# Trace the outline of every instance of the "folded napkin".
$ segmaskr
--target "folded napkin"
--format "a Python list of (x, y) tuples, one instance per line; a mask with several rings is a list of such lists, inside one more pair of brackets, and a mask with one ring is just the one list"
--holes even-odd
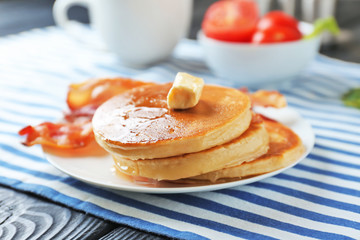
[(186, 40), (182, 41), (169, 61), (144, 69), (132, 69), (121, 66), (111, 53), (89, 47), (74, 41), (58, 28), (45, 28), (0, 39), (0, 183), (12, 188), (34, 193), (76, 209), (90, 213), (99, 217), (147, 231), (183, 239), (360, 239), (360, 111), (343, 106), (340, 96), (349, 89), (360, 85), (360, 66), (335, 60), (320, 55), (300, 76), (290, 82), (279, 86), (281, 92), (285, 94), (290, 105), (312, 124), (316, 137), (315, 147), (308, 157), (294, 167), (275, 176), (247, 185), (209, 192), (161, 195), (109, 190), (90, 185), (75, 179), (59, 171), (46, 161), (39, 146), (28, 148), (21, 145), (17, 131), (27, 124), (34, 125), (44, 121), (53, 121), (62, 117), (62, 110), (66, 109), (65, 100), (68, 84), (96, 77), (119, 76), (162, 82), (172, 81), (177, 72), (182, 71), (204, 78), (206, 82), (241, 88), (238, 83), (226, 81), (215, 77), (206, 67), (201, 50), (196, 41)]

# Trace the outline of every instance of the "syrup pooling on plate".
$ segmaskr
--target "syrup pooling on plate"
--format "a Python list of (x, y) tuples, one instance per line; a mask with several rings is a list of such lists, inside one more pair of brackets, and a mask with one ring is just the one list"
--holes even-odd
[[(215, 183), (210, 183), (207, 181), (194, 181), (190, 182), (172, 181), (159, 181), (154, 179), (136, 176), (133, 176), (125, 174), (120, 170), (119, 171), (115, 165), (112, 169), (113, 169), (113, 173), (116, 177), (128, 182), (135, 184), (135, 185), (144, 187), (149, 188), (165, 189), (182, 188), (182, 187), (187, 188), (211, 185)], [(234, 181), (232, 180), (228, 179), (222, 183)]]

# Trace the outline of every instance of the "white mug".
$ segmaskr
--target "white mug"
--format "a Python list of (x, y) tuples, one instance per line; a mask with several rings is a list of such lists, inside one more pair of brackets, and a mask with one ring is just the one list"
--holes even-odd
[(88, 8), (91, 25), (103, 41), (108, 50), (117, 54), (123, 64), (130, 66), (141, 67), (164, 60), (170, 56), (174, 48), (180, 39), (186, 36), (190, 27), (192, 12), (192, 0), (56, 0), (53, 9), (53, 13), (56, 24), (65, 28), (70, 22), (67, 16), (68, 9), (76, 4)]

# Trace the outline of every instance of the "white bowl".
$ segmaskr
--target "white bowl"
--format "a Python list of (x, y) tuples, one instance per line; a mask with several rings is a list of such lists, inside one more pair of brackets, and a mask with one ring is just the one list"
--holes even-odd
[[(278, 82), (294, 78), (298, 74), (313, 60), (319, 50), (320, 42), (320, 36), (307, 40), (302, 40), (290, 42), (265, 44), (257, 45), (249, 43), (236, 43), (221, 41), (206, 37), (201, 30), (198, 34), (198, 40), (202, 46), (204, 51), (206, 63), (216, 76), (227, 79), (246, 86), (256, 86), (260, 84)], [(303, 34), (311, 33), (313, 25), (301, 22), (300, 29)]]

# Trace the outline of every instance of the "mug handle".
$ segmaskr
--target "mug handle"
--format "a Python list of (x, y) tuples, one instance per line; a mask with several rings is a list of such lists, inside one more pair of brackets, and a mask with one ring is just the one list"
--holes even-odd
[[(53, 14), (54, 20), (56, 24), (57, 25), (65, 29), (67, 29), (69, 25), (69, 23), (74, 21), (69, 19), (67, 14), (70, 8), (74, 6), (81, 6), (87, 8), (89, 12), (91, 11), (90, 2), (89, 0), (56, 0), (53, 6)], [(91, 14), (90, 12), (89, 15)]]
[(67, 14), (70, 8), (74, 6), (82, 6), (88, 9), (89, 13), (90, 20), (90, 27), (92, 22), (91, 16), (93, 7), (91, 5), (91, 0), (56, 0), (53, 6), (53, 15), (55, 23), (62, 28), (67, 32), (76, 40), (95, 49), (102, 50), (102, 51), (107, 49), (104, 43), (91, 27), (90, 28), (86, 26), (86, 24), (79, 23), (78, 21), (74, 21), (69, 19)]

